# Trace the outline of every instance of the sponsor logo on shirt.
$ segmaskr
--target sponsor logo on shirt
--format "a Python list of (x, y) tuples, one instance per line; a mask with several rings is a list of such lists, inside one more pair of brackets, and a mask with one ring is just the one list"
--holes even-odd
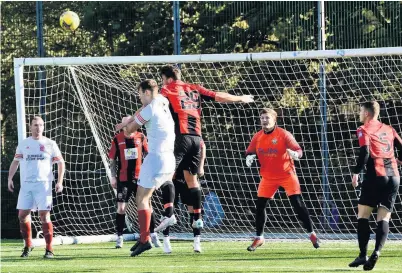
[(119, 142), (121, 143), (118, 143), (118, 145), (125, 145), (127, 143), (123, 142)]
[(278, 152), (278, 149), (272, 148), (265, 148), (267, 149), (262, 148), (258, 148), (258, 153), (264, 156), (277, 156)]
[(30, 154), (32, 155), (27, 155), (26, 161), (32, 161), (41, 160), (45, 160), (45, 158), (43, 154)]
[(136, 139), (135, 142), (136, 145), (140, 145), (141, 143), (142, 142), (138, 139)]

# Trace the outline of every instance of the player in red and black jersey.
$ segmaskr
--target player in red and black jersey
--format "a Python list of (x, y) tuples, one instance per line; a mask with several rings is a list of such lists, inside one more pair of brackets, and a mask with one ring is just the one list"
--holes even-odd
[[(359, 174), (366, 165), (366, 175), (361, 187), (361, 193), (358, 205), (358, 224), (357, 229), (360, 254), (349, 266), (356, 267), (360, 265), (364, 265), (364, 270), (372, 270), (377, 262), (382, 248), (386, 240), (389, 230), (389, 221), (398, 191), (400, 182), (400, 176), (397, 165), (402, 163), (402, 140), (396, 132), (391, 126), (383, 124), (377, 120), (380, 110), (379, 104), (374, 101), (363, 103), (360, 110), (360, 121), (364, 124), (357, 129), (357, 135), (359, 142), (360, 152), (357, 164), (355, 167), (352, 182), (353, 187), (358, 186)], [(377, 208), (377, 224), (375, 248), (373, 254), (367, 259), (367, 247), (370, 236), (370, 228), (368, 219), (375, 208)], [(395, 146), (399, 154), (398, 159), (395, 158)]]
[[(163, 66), (160, 71), (164, 86), (163, 86), (160, 93), (169, 100), (171, 113), (175, 121), (176, 133), (175, 149), (176, 165), (176, 170), (181, 162), (183, 162), (182, 166), (184, 171), (184, 176), (190, 192), (190, 198), (194, 211), (194, 217), (193, 228), (203, 228), (203, 223), (201, 217), (201, 191), (197, 176), (199, 169), (201, 154), (201, 106), (202, 100), (212, 100), (223, 103), (232, 103), (236, 102), (245, 103), (249, 103), (253, 102), (253, 97), (249, 95), (236, 96), (221, 92), (215, 92), (207, 89), (199, 85), (188, 83), (181, 81), (180, 73), (179, 69), (172, 66)], [(194, 240), (194, 245), (199, 244), (200, 238), (198, 235)]]
[[(121, 248), (123, 244), (123, 235), (122, 237), (125, 221), (126, 205), (132, 195), (135, 196), (137, 189), (137, 183), (142, 163), (143, 153), (148, 153), (148, 145), (146, 136), (139, 132), (127, 133), (126, 128), (122, 128), (124, 129), (115, 136), (112, 141), (109, 153), (111, 176), (111, 186), (117, 190), (117, 202), (116, 227), (117, 235), (116, 248)], [(152, 230), (155, 225), (155, 219), (152, 212), (151, 219), (151, 231), (153, 234), (152, 239), (153, 243), (157, 238), (156, 234)], [(123, 122), (127, 121), (128, 117), (124, 117), (122, 121)]]

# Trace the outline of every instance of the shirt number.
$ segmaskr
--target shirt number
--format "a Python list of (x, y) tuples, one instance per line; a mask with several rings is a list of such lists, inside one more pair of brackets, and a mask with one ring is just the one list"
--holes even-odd
[(381, 143), (385, 144), (386, 146), (386, 148), (381, 148), (382, 151), (386, 153), (390, 151), (391, 149), (391, 144), (390, 144), (388, 139), (386, 139), (387, 135), (387, 133), (380, 133), (378, 136), (379, 139)]
[(180, 99), (181, 108), (184, 110), (188, 110), (199, 109), (201, 104), (200, 96), (198, 92), (199, 91), (191, 91), (187, 93), (185, 91), (184, 94)]

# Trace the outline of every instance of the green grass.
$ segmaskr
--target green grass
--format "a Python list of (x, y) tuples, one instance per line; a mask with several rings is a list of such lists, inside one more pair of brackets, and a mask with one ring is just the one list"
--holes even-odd
[[(54, 250), (56, 257), (52, 260), (46, 260), (42, 258), (44, 251), (42, 247), (34, 249), (31, 256), (26, 259), (19, 258), (22, 247), (21, 240), (2, 240), (1, 251), (1, 272), (43, 272), (47, 273), (56, 272), (168, 272), (295, 272), (343, 272), (362, 271), (362, 268), (352, 269), (347, 266), (357, 255), (357, 242), (337, 242), (325, 241), (320, 249), (314, 249), (308, 241), (304, 242), (297, 241), (275, 242), (268, 242), (252, 254), (246, 251), (249, 242), (203, 242), (203, 254), (196, 254), (192, 252), (192, 242), (172, 242), (173, 253), (169, 255), (164, 254), (160, 248), (155, 248), (138, 257), (130, 257), (129, 249), (133, 243), (127, 241), (123, 249), (114, 249), (114, 243), (109, 243), (85, 245), (72, 245), (56, 246)], [(388, 241), (373, 272), (402, 272), (402, 242), (396, 242)], [(369, 249), (373, 248), (372, 241)]]

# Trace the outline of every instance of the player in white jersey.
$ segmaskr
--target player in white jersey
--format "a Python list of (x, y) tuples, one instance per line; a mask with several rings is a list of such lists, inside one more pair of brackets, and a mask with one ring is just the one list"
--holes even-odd
[(25, 242), (25, 246), (21, 257), (28, 257), (33, 248), (32, 242), (31, 221), (31, 210), (39, 210), (39, 214), (42, 224), (42, 228), (46, 243), (46, 250), (44, 258), (53, 258), (52, 240), (53, 236), (53, 226), (50, 217), (50, 211), (52, 207), (52, 184), (53, 178), (52, 164), (58, 163), (58, 178), (55, 187), (56, 192), (60, 193), (63, 189), (63, 178), (65, 170), (65, 164), (60, 151), (56, 143), (43, 135), (44, 127), (44, 122), (42, 118), (35, 116), (31, 122), (31, 136), (20, 142), (17, 148), (14, 160), (10, 167), (8, 181), (8, 187), (9, 191), (14, 192), (14, 187), (13, 178), (18, 168), (21, 163), (20, 177), (21, 175), (21, 186), (18, 198), (17, 208), (20, 225), (20, 231)]
[(144, 161), (139, 174), (137, 194), (136, 198), (139, 224), (140, 226), (140, 240), (131, 249), (131, 256), (138, 256), (143, 252), (152, 248), (149, 241), (150, 235), (150, 219), (152, 209), (150, 203), (150, 199), (154, 190), (158, 188), (167, 181), (171, 181), (175, 170), (174, 143), (175, 139), (174, 124), (169, 108), (169, 101), (158, 93), (158, 87), (156, 81), (152, 80), (145, 80), (139, 84), (138, 91), (143, 107), (132, 117), (125, 122), (117, 125), (115, 129), (120, 130), (127, 126), (127, 131), (132, 132), (136, 131), (144, 124), (147, 130), (148, 146), (149, 152)]

